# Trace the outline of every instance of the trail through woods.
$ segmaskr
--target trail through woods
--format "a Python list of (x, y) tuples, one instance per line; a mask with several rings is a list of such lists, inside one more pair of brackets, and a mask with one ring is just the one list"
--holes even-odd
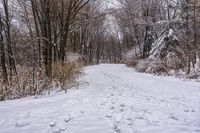
[(78, 89), (71, 89), (67, 94), (61, 93), (55, 93), (48, 96), (37, 98), (28, 98), (17, 100), (2, 102), (0, 104), (0, 133), (196, 133), (200, 132), (200, 84), (198, 83), (187, 81), (183, 81), (170, 77), (153, 76), (151, 75), (138, 73), (124, 65), (114, 65), (102, 64), (100, 65), (85, 67), (85, 75), (80, 80), (81, 83)]

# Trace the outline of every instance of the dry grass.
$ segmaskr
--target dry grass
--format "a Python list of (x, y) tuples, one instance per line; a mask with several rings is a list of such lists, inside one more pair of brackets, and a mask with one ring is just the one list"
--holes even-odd
[(81, 74), (81, 67), (82, 67), (79, 63), (75, 62), (66, 62), (62, 64), (58, 62), (53, 65), (52, 74), (52, 78), (50, 79), (45, 76), (45, 72), (43, 67), (39, 69), (38, 67), (37, 72), (35, 78), (35, 84), (33, 81), (33, 73), (32, 68), (21, 68), (21, 69), (17, 77), (12, 77), (12, 80), (7, 84), (3, 83), (3, 81), (0, 77), (0, 100), (4, 100), (20, 98), (24, 97), (37, 95), (41, 95), (47, 92), (49, 93), (54, 89), (59, 89), (64, 90), (66, 93), (68, 88), (69, 89), (77, 85), (78, 85), (77, 79)]
[(153, 62), (150, 67), (146, 70), (146, 72), (158, 75), (169, 75), (169, 70), (166, 66), (165, 62), (163, 61), (159, 61), (161, 62)]
[(136, 59), (131, 59), (127, 61), (126, 62), (127, 66), (129, 67), (133, 67), (137, 66), (138, 62), (138, 60)]
[(137, 68), (135, 69), (139, 72), (143, 72), (159, 75), (168, 75), (169, 71), (164, 61), (157, 60), (153, 60), (149, 59), (150, 60), (142, 60), (139, 62), (138, 63), (135, 68)]
[(56, 63), (54, 66), (53, 73), (53, 80), (56, 84), (58, 86), (63, 90), (65, 90), (66, 93), (68, 88), (69, 89), (75, 86), (77, 86), (78, 83), (76, 81), (81, 74), (81, 70), (80, 72), (81, 65), (75, 62), (65, 62), (64, 64), (60, 63)]
[(142, 60), (140, 61), (139, 61), (137, 65), (136, 64), (135, 68), (138, 72), (142, 72), (143, 73), (144, 71), (145, 73), (148, 68), (151, 62), (152, 61)]

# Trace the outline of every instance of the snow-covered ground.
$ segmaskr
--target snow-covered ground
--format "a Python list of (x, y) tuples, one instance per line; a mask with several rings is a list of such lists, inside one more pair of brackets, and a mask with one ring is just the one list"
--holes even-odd
[(124, 65), (113, 65), (103, 64), (101, 65), (85, 67), (85, 75), (81, 80), (82, 84), (79, 87), (79, 89), (72, 89), (66, 94), (62, 93), (52, 94), (53, 95), (37, 98), (28, 98), (17, 100), (2, 102), (0, 104), (0, 133), (196, 133), (200, 132), (200, 83), (190, 82), (186, 82), (170, 77), (158, 77), (146, 74), (137, 73), (132, 69), (128, 68)]

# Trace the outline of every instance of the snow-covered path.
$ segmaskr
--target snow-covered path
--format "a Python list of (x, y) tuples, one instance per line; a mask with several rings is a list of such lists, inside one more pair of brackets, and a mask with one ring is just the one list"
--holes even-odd
[(101, 65), (85, 67), (85, 76), (81, 79), (84, 83), (80, 85), (79, 89), (72, 89), (66, 94), (60, 93), (35, 99), (33, 98), (29, 98), (4, 102), (0, 102), (0, 133), (196, 133), (200, 132), (200, 83), (188, 82), (181, 81), (170, 77), (158, 77), (146, 74), (137, 73), (123, 65), (111, 65), (103, 64)]

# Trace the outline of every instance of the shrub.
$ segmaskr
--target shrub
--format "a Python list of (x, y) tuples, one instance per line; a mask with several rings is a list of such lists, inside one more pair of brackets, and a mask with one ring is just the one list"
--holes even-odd
[(182, 69), (184, 69), (187, 64), (187, 59), (184, 58), (184, 56), (179, 54), (179, 55), (176, 53), (171, 52), (171, 53), (168, 54), (166, 58), (166, 62), (167, 66), (168, 69), (178, 71)]
[(134, 59), (129, 59), (131, 60), (126, 61), (127, 66), (130, 67), (134, 67), (138, 64), (138, 60)]
[(169, 72), (167, 67), (166, 66), (164, 61), (149, 59), (145, 59), (147, 60), (142, 60), (135, 66), (137, 67), (135, 67), (138, 72), (143, 72), (155, 74), (160, 75), (168, 75), (168, 71)]
[(54, 65), (53, 74), (53, 80), (56, 84), (58, 86), (63, 90), (65, 90), (66, 93), (67, 91), (67, 89), (69, 89), (73, 87), (78, 85), (78, 83), (76, 81), (79, 76), (80, 76), (81, 72), (80, 70), (81, 66), (81, 65), (75, 62), (65, 62), (64, 64), (62, 63), (57, 63)]
[(49, 93), (54, 89), (59, 89), (64, 90), (66, 93), (68, 88), (69, 89), (79, 84), (76, 81), (79, 76), (80, 76), (81, 72), (81, 66), (79, 63), (75, 62), (66, 62), (62, 64), (58, 62), (53, 65), (52, 74), (52, 78), (50, 79), (45, 76), (45, 71), (44, 67), (38, 68), (37, 71), (35, 78), (35, 82), (33, 82), (33, 73), (32, 68), (20, 68), (18, 75), (19, 76), (12, 77), (12, 81), (11, 79), (6, 85), (0, 77), (0, 101), (3, 100), (13, 99), (37, 95), (41, 95), (47, 92)]
[(169, 72), (167, 67), (166, 66), (164, 61), (159, 61), (157, 62), (152, 62), (152, 63), (146, 71), (146, 72), (158, 75), (168, 75)]
[(140, 60), (142, 61), (139, 61), (135, 68), (136, 68), (136, 71), (141, 72), (146, 72), (146, 71), (148, 68), (150, 64), (150, 61), (144, 60)]

